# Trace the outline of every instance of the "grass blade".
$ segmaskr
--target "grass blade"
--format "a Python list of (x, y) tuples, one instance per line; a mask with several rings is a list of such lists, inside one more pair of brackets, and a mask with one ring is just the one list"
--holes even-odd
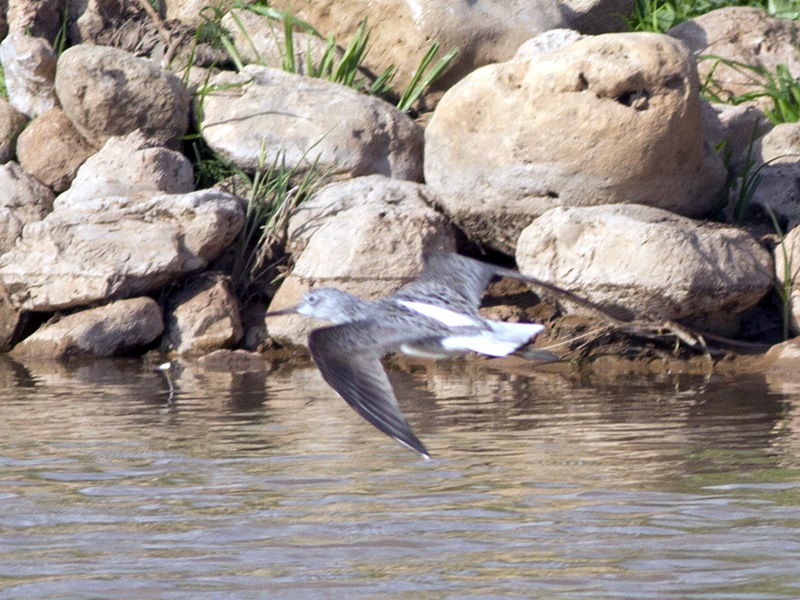
[(407, 112), (432, 82), (439, 77), (450, 64), (457, 54), (458, 49), (452, 49), (443, 57), (438, 62), (427, 74), (423, 75), (428, 66), (440, 48), (440, 44), (434, 43), (429, 50), (423, 57), (419, 66), (412, 77), (397, 106), (400, 111)]

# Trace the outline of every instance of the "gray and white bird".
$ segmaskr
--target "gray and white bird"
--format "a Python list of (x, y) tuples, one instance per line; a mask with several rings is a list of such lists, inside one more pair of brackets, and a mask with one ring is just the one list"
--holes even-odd
[(497, 277), (512, 277), (536, 284), (541, 282), (525, 277), (517, 272), (452, 253), (438, 253), (426, 257), (426, 264), (420, 276), (389, 296), (371, 302), (333, 288), (319, 288), (308, 291), (297, 306), (267, 314), (267, 316), (296, 313), (327, 321), (333, 324), (312, 331), (307, 339), (310, 353), (324, 380), (357, 412), (380, 430), (429, 459), (428, 451), (404, 418), (381, 360), (387, 353), (400, 352), (414, 357), (439, 358), (471, 352), (497, 357), (507, 356), (528, 344), (545, 329), (541, 324), (500, 322), (484, 318), (478, 312), (483, 294), (491, 280)]

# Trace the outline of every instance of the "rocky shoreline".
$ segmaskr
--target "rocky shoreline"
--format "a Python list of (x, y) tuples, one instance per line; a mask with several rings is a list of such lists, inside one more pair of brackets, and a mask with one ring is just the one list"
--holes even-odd
[[(9, 100), (0, 99), (0, 212), (0, 348), (13, 356), (60, 359), (138, 354), (153, 350), (184, 356), (205, 355), (224, 348), (261, 352), (275, 345), (303, 345), (311, 323), (293, 315), (264, 322), (263, 312), (293, 305), (309, 288), (326, 285), (369, 297), (389, 294), (418, 273), (427, 251), (460, 251), (518, 267), (522, 273), (573, 291), (629, 327), (614, 327), (561, 297), (500, 284), (486, 300), (493, 318), (542, 321), (549, 330), (536, 345), (557, 345), (567, 360), (614, 353), (643, 357), (720, 357), (752, 352), (796, 362), (797, 337), (800, 324), (800, 124), (771, 124), (763, 97), (734, 106), (701, 100), (701, 81), (739, 94), (754, 83), (724, 64), (712, 68), (708, 55), (800, 73), (800, 53), (793, 43), (799, 26), (754, 8), (725, 8), (681, 24), (666, 34), (624, 33), (619, 2), (596, 2), (579, 11), (569, 3), (479, 3), (454, 16), (445, 1), (425, 3), (422, 15), (411, 15), (403, 2), (385, 2), (392, 28), (365, 1), (344, 3), (292, 2), (292, 13), (321, 31), (346, 40), (365, 16), (374, 24), (364, 78), (396, 66), (395, 86), (407, 83), (434, 30), (445, 48), (458, 46), (457, 60), (408, 113), (381, 98), (332, 81), (280, 70), (283, 23), (244, 8), (220, 7), (213, 21), (195, 2), (166, 1), (160, 15), (147, 4), (100, 0), (79, 8), (65, 2), (17, 2), (0, 23), (0, 53)], [(236, 267), (267, 220), (254, 221), (251, 193), (240, 184), (278, 167), (286, 174), (285, 224), (257, 264), (269, 276), (285, 253), (291, 267), (277, 285), (267, 280), (240, 285)], [(196, 33), (211, 22), (226, 30), (246, 64), (236, 69), (228, 55)], [(297, 27), (296, 64), (313, 65), (322, 40)], [(211, 157), (227, 169), (213, 186), (199, 176)]]

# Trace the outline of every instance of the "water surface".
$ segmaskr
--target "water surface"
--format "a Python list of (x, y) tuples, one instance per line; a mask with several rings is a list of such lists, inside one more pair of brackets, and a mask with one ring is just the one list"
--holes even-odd
[(800, 393), (759, 376), (733, 378), (720, 376), (579, 374), (564, 367), (549, 370), (507, 360), (396, 364), (390, 373), (406, 413), (434, 458), (425, 462), (364, 422), (326, 387), (310, 364), (284, 365), (265, 372), (237, 374), (204, 371), (198, 365), (182, 364), (175, 374), (176, 394), (170, 404), (163, 375), (139, 360), (70, 366), (0, 363), (0, 598), (162, 598), (166, 599), (257, 598), (749, 598), (800, 598)]

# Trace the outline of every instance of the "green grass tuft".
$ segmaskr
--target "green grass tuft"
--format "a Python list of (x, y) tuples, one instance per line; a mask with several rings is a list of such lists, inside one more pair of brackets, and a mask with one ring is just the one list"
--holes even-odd
[[(220, 187), (242, 198), (246, 203), (245, 224), (237, 239), (229, 270), (234, 290), (241, 303), (245, 303), (257, 296), (264, 295), (266, 286), (277, 275), (277, 267), (284, 262), (284, 249), (289, 218), (297, 205), (312, 194), (324, 181), (328, 174), (319, 168), (319, 157), (311, 158), (316, 144), (307, 150), (294, 166), (287, 166), (284, 152), (279, 152), (272, 164), (266, 161), (266, 140), (262, 141), (257, 167), (249, 174), (212, 150), (198, 131), (186, 136), (184, 141), (191, 150), (191, 158), (195, 171), (195, 185), (197, 189)], [(204, 98), (210, 92), (246, 85), (246, 82), (221, 86), (214, 86), (207, 83), (198, 89), (196, 102), (197, 124), (202, 122)]]
[[(736, 105), (764, 98), (772, 104), (764, 109), (765, 116), (774, 124), (800, 121), (800, 80), (794, 77), (785, 64), (779, 64), (773, 72), (761, 66), (754, 66), (716, 56), (701, 56), (698, 60), (712, 60), (716, 61), (703, 82), (701, 93), (708, 101)], [(714, 77), (719, 65), (725, 65), (748, 79), (752, 87), (752, 91), (737, 95), (730, 94)]]
[[(400, 110), (408, 112), (430, 85), (439, 78), (450, 65), (457, 54), (457, 48), (448, 52), (431, 67), (431, 63), (440, 49), (440, 45), (436, 42), (423, 57), (407, 88), (399, 94), (390, 86), (397, 69), (393, 64), (371, 81), (363, 64), (369, 49), (370, 33), (366, 18), (362, 20), (355, 34), (348, 44), (341, 49), (332, 35), (324, 37), (310, 24), (289, 13), (260, 3), (240, 6), (281, 25), (283, 35), (275, 37), (282, 40), (279, 49), (282, 60), (282, 69), (288, 72), (304, 74), (308, 76), (321, 78), (387, 99), (394, 97), (399, 98), (397, 105)], [(307, 48), (305, 64), (297, 64), (296, 57), (295, 30), (303, 31), (326, 41), (325, 51), (315, 59)], [(229, 36), (223, 36), (222, 42), (237, 69), (241, 70), (245, 63)], [(243, 23), (232, 13), (235, 22), (253, 53), (262, 64), (255, 45), (249, 36)]]
[(252, 177), (240, 170), (234, 176), (248, 191), (244, 196), (247, 203), (245, 224), (238, 238), (231, 273), (234, 290), (240, 301), (245, 302), (262, 293), (267, 284), (274, 278), (277, 266), (281, 263), (282, 255), (286, 241), (289, 218), (298, 204), (313, 194), (325, 178), (318, 166), (318, 160), (306, 161), (304, 157), (296, 166), (287, 167), (284, 153), (279, 153), (271, 164), (266, 162), (266, 145), (264, 141), (261, 150), (259, 164)]
[(780, 18), (797, 18), (800, 11), (800, 0), (635, 0), (633, 13), (626, 19), (627, 25), (631, 31), (655, 32), (663, 33), (680, 23), (718, 9), (733, 6), (749, 6), (761, 8)]

